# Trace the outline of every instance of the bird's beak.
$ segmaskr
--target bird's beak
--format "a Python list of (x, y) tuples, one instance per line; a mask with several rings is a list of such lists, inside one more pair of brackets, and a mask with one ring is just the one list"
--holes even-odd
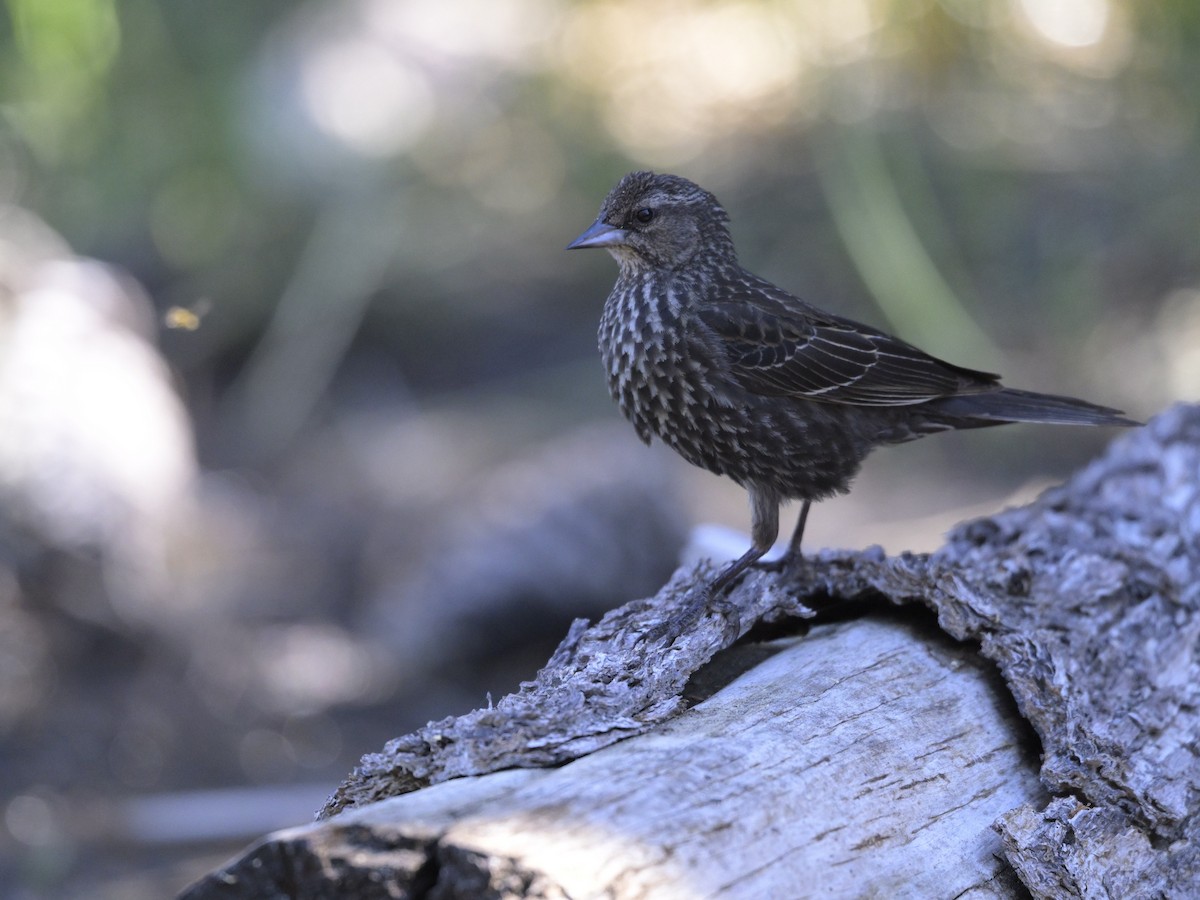
[(627, 235), (626, 231), (598, 219), (578, 237), (564, 248), (571, 249), (606, 247), (623, 244)]

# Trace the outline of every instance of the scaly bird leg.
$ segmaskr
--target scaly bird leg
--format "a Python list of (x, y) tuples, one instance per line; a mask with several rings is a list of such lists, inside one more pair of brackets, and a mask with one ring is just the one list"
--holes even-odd
[(751, 485), (748, 489), (752, 515), (752, 546), (739, 558), (725, 567), (710, 583), (695, 590), (682, 607), (641, 636), (641, 640), (654, 641), (666, 638), (669, 643), (696, 624), (714, 602), (723, 606), (722, 615), (726, 621), (727, 643), (732, 643), (740, 631), (740, 621), (736, 607), (723, 598), (723, 594), (772, 547), (778, 535), (778, 495), (770, 489)]
[(804, 500), (799, 515), (796, 527), (790, 540), (788, 550), (782, 561), (783, 565), (787, 567), (798, 561), (801, 557), (801, 544), (811, 504), (811, 500)]
[(811, 500), (805, 500), (802, 505), (796, 527), (789, 542), (788, 549), (783, 557), (777, 560), (765, 563), (760, 563), (758, 567), (771, 571), (785, 571), (797, 564), (802, 559), (801, 545), (808, 515), (811, 505)]
[(752, 517), (751, 533), (752, 546), (739, 558), (723, 569), (709, 586), (710, 593), (715, 597), (719, 596), (736, 582), (748, 568), (755, 564), (773, 545), (778, 535), (779, 518), (778, 514), (780, 501), (776, 491), (751, 484), (748, 488)]
[(717, 597), (733, 585), (738, 578), (750, 567), (756, 563), (770, 548), (770, 543), (765, 547), (754, 544), (739, 558), (724, 568), (708, 586), (708, 591), (712, 597)]

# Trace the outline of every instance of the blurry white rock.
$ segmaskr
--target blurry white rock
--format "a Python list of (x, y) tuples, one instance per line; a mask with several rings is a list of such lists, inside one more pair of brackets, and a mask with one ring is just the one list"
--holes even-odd
[(101, 263), (74, 257), (62, 241), (31, 214), (15, 207), (0, 207), (0, 501), (10, 522), (47, 547), (68, 552), (99, 553), (111, 602), (132, 614), (168, 589), (167, 565), (171, 536), (187, 510), (197, 469), (191, 425), (165, 363), (153, 342), (154, 309), (134, 282)]

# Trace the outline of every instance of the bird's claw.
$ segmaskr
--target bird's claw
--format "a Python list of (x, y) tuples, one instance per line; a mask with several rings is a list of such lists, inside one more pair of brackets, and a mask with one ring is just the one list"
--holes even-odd
[(696, 626), (707, 613), (714, 613), (725, 623), (724, 634), (727, 644), (734, 642), (740, 633), (740, 612), (736, 604), (728, 599), (726, 590), (714, 591), (711, 585), (705, 585), (696, 590), (682, 606), (658, 623), (639, 635), (638, 643), (663, 643), (668, 645)]

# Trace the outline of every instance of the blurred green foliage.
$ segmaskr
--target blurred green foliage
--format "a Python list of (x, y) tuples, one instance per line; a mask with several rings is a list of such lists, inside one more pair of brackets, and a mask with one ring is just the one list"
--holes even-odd
[[(38, 212), (81, 253), (125, 266), (149, 288), (159, 308), (210, 309), (198, 331), (164, 335), (164, 348), (198, 398), (202, 445), (212, 461), (265, 461), (308, 422), (348, 357), (364, 347), (391, 355), (416, 390), (456, 388), (584, 358), (609, 271), (558, 254), (616, 177), (632, 167), (675, 168), (714, 189), (734, 214), (735, 235), (749, 263), (816, 301), (887, 325), (945, 355), (1001, 369), (1013, 352), (1054, 353), (1046, 380), (1082, 391), (1095, 376), (1082, 356), (1112, 342), (1105, 322), (1147, 328), (1172, 290), (1195, 285), (1200, 258), (1195, 237), (1200, 12), (1183, 0), (1149, 6), (1118, 0), (751, 2), (413, 0), (251, 4), (137, 0), (6, 0), (8, 26), (0, 57), (5, 86), (0, 139), (0, 197)], [(1149, 377), (1115, 402), (1161, 404), (1178, 384)]]

